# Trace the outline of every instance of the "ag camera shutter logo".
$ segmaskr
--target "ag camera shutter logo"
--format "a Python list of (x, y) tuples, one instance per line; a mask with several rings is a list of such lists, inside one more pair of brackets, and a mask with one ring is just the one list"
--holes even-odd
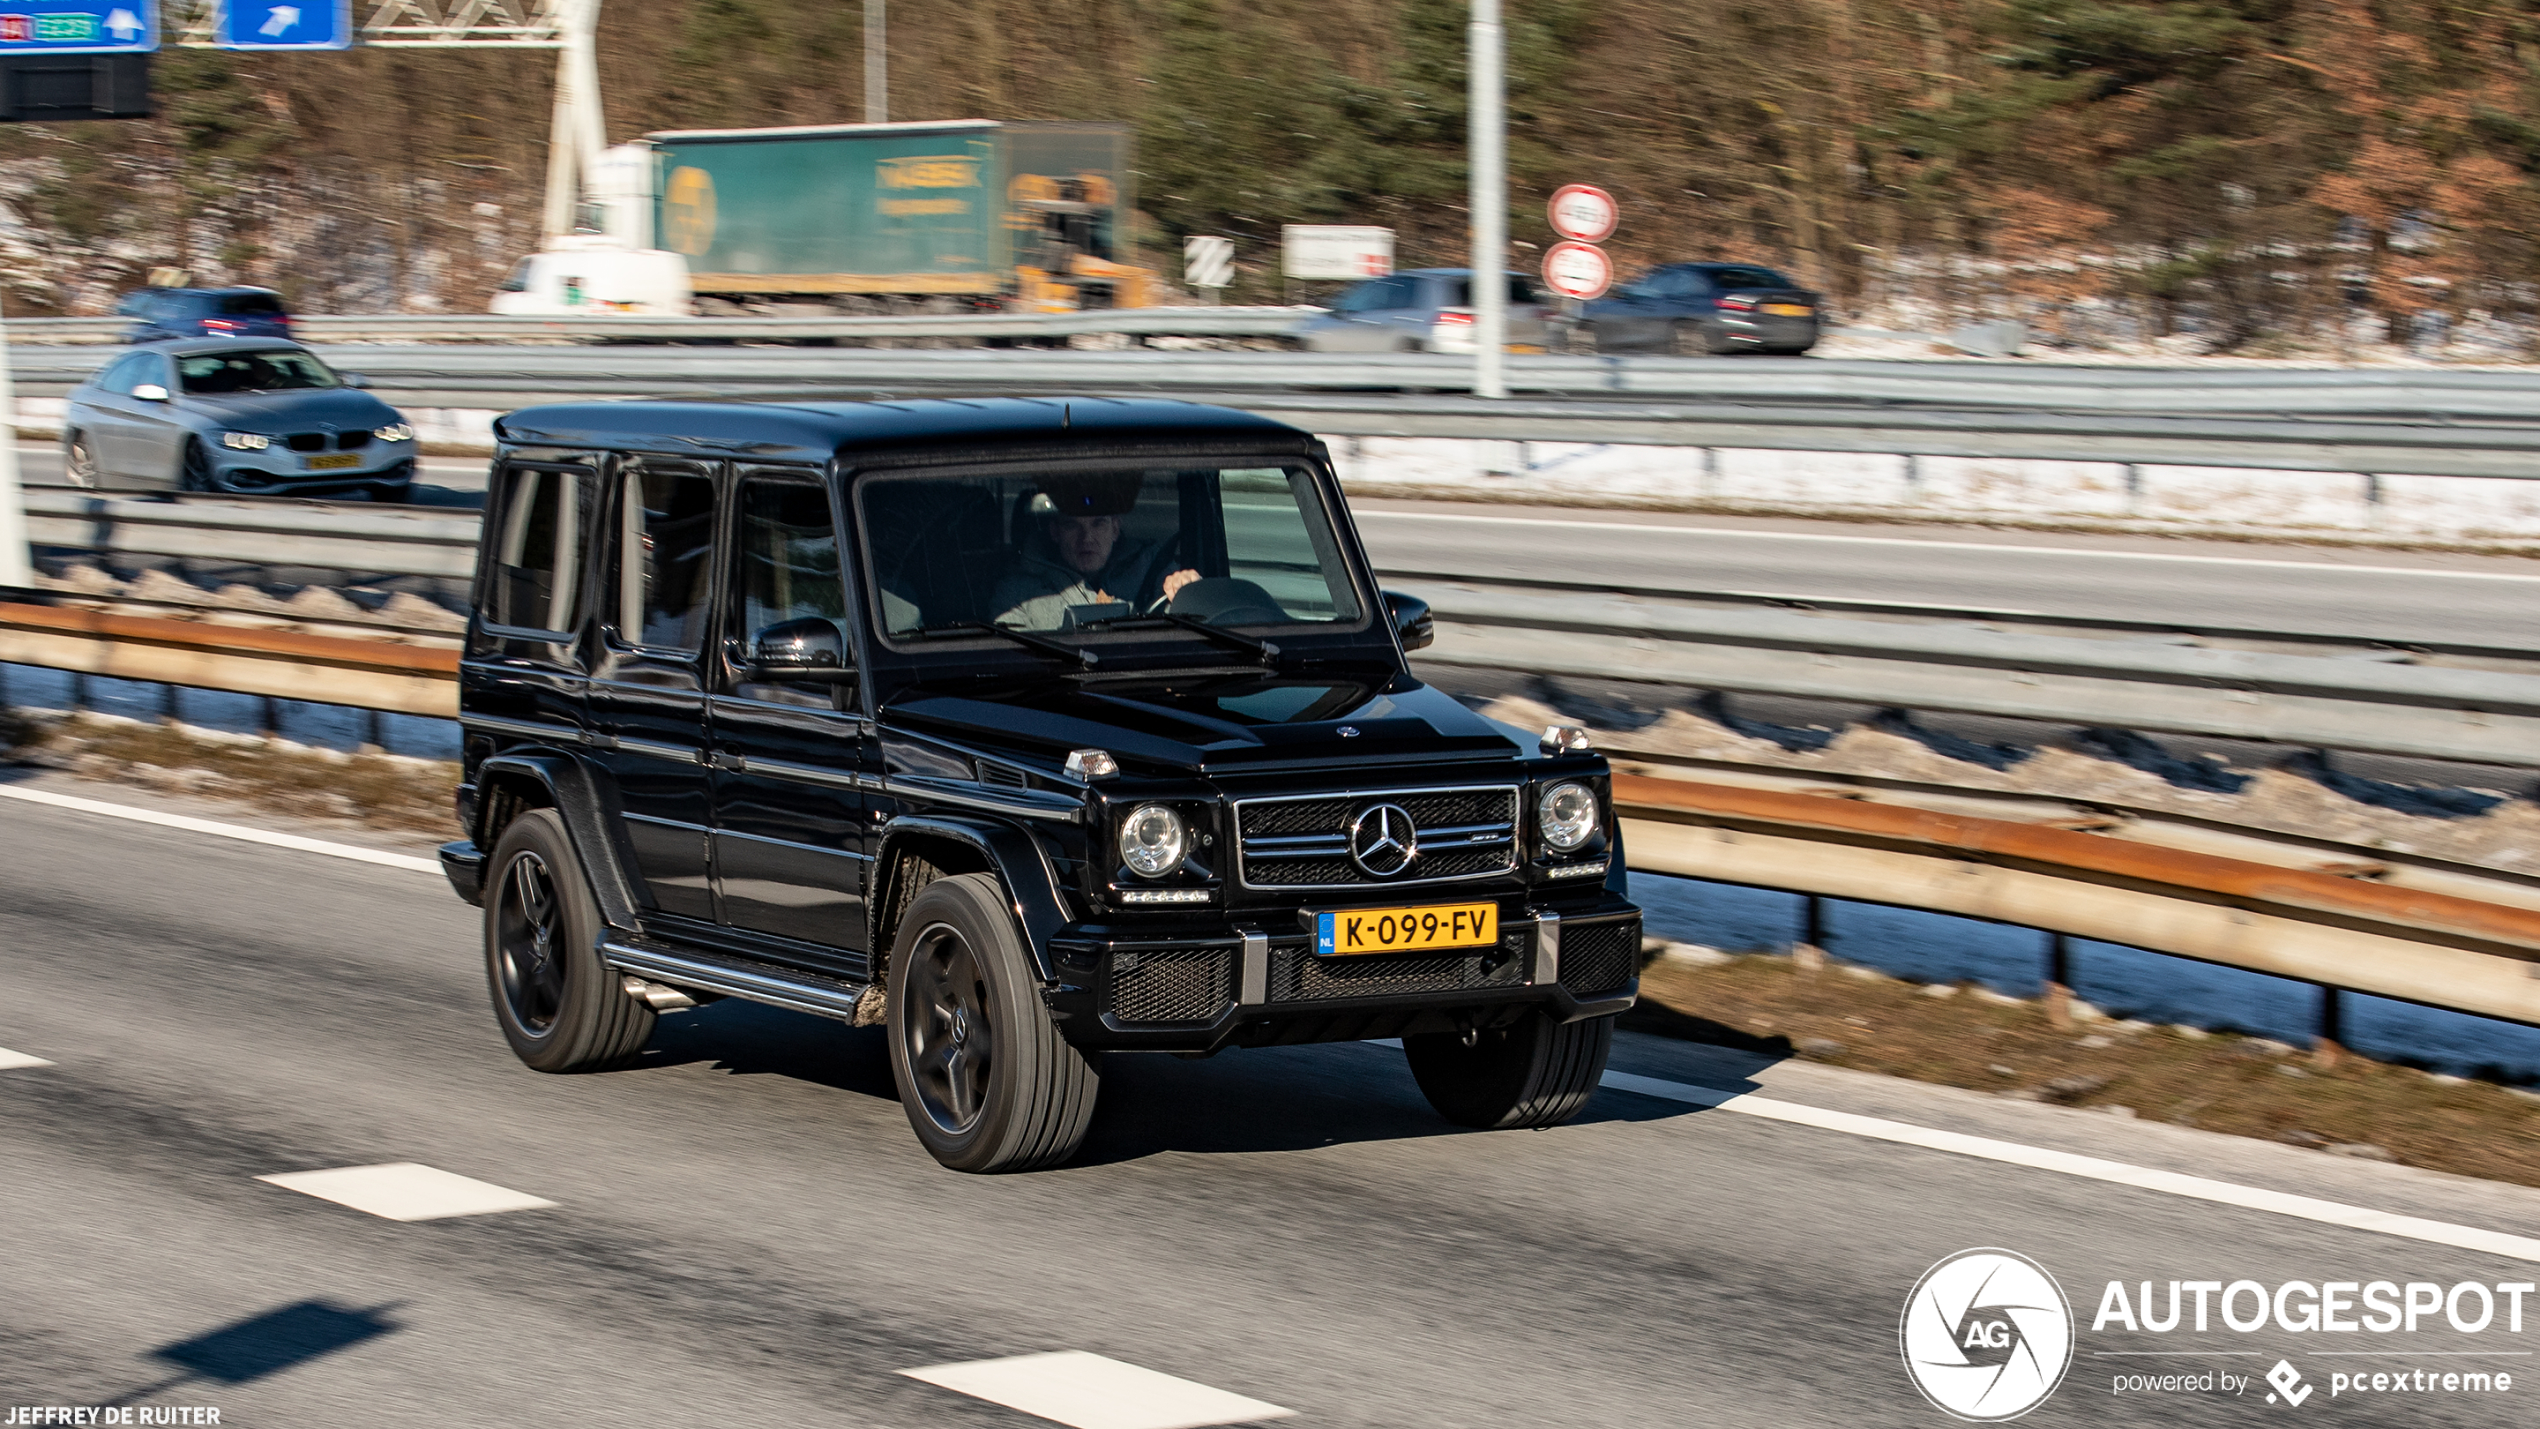
[(2012, 1251), (1978, 1247), (1956, 1253), (1928, 1269), (1910, 1293), (1900, 1323), (1900, 1350), (1908, 1374), (1925, 1398), (1951, 1417), (1972, 1422), (1998, 1422), (2020, 1418), (2050, 1396), (2068, 1371), (2074, 1352), (2074, 1318), (2059, 1285), (2041, 1265)]

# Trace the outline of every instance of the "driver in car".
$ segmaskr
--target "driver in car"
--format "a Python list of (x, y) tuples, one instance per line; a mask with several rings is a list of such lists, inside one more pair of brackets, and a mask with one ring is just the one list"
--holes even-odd
[(1156, 543), (1123, 540), (1122, 517), (1134, 507), (1143, 478), (1135, 473), (1046, 480), (1032, 505), (1038, 519), (1012, 570), (998, 583), (992, 598), (999, 625), (1028, 630), (1051, 630), (1066, 626), (1071, 608), (1125, 603), (1135, 612), (1160, 599), (1169, 599), (1200, 576), (1191, 568), (1176, 569), (1157, 578), (1155, 568), (1162, 553)]

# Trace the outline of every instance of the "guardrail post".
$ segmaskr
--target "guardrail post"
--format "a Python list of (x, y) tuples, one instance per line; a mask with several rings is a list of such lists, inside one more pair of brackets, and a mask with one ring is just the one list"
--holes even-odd
[(90, 698), (89, 677), (86, 672), (74, 671), (71, 676), (70, 687), (70, 706), (73, 713), (84, 712), (89, 708)]
[(368, 708), (365, 712), (365, 741), (372, 750), (386, 752), (383, 711)]
[(161, 685), (162, 697), (162, 714), (164, 721), (170, 724), (181, 723), (180, 686), (171, 683)]
[(2070, 990), (2071, 970), (2070, 940), (2065, 933), (2049, 933), (2047, 949), (2047, 969), (2043, 994), (2050, 1025), (2060, 1030), (2069, 1030), (2073, 1025)]
[(1803, 898), (1802, 931), (1800, 940), (1794, 943), (1791, 952), (1794, 964), (1800, 971), (1814, 973), (1824, 967), (1826, 938), (1825, 899), (1811, 893)]
[(2312, 1048), (2314, 1064), (2324, 1069), (2333, 1069), (2339, 1065), (2343, 1052), (2343, 990), (2333, 985), (2321, 984), (2322, 1001), (2318, 1032)]
[(263, 696), (260, 701), (260, 734), (268, 740), (280, 737), (282, 726), (280, 703), (274, 696)]

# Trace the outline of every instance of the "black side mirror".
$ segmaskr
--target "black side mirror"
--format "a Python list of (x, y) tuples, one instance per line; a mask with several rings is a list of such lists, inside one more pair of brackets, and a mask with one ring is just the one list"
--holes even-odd
[(1382, 595), (1405, 652), (1426, 648), (1434, 643), (1435, 627), (1430, 605), (1425, 601), (1403, 592), (1385, 591)]
[(849, 683), (854, 677), (845, 657), (844, 641), (835, 622), (821, 617), (807, 617), (775, 624), (759, 632), (751, 643), (749, 677), (758, 680), (816, 683)]

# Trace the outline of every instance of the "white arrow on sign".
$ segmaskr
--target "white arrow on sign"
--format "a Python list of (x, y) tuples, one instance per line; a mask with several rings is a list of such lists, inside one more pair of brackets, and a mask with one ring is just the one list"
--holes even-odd
[(119, 41), (129, 42), (139, 35), (145, 27), (131, 10), (118, 8), (110, 12), (104, 22), (104, 28)]
[(301, 13), (298, 8), (291, 6), (277, 6), (269, 8), (269, 19), (259, 28), (258, 33), (269, 38), (278, 38), (298, 23)]

